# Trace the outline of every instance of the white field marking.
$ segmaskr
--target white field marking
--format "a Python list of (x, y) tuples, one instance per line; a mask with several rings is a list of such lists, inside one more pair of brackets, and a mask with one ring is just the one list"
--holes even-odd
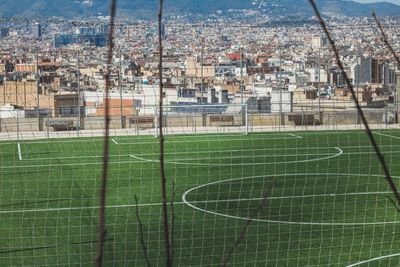
[[(230, 156), (231, 155), (219, 157), (193, 158), (186, 158), (188, 157), (182, 158), (174, 158), (174, 160), (181, 160), (186, 162), (189, 161), (210, 160), (217, 160), (238, 159), (259, 158), (269, 158), (282, 157), (286, 157), (290, 158), (292, 157), (307, 156), (305, 157), (312, 156), (330, 156), (333, 154), (331, 153), (317, 153), (313, 154), (287, 154), (267, 155), (250, 155)], [(131, 155), (132, 157), (137, 159), (137, 156), (133, 155)], [(156, 162), (160, 162), (157, 159)], [(277, 162), (275, 163), (280, 163), (278, 162)]]
[[(91, 142), (96, 141), (103, 140), (103, 133), (96, 133), (91, 136), (84, 136), (78, 139), (76, 135), (68, 136), (62, 136), (55, 138), (39, 137), (35, 139), (31, 139), (27, 137), (27, 139), (23, 139), (24, 144), (49, 144), (60, 143), (83, 142)], [(329, 129), (317, 130), (319, 129), (306, 131), (303, 128), (298, 131), (301, 134), (311, 135), (348, 134), (363, 134), (365, 133), (364, 129), (344, 129), (330, 130)], [(119, 135), (113, 135), (121, 139), (127, 139), (136, 138), (140, 140), (146, 139), (150, 140), (154, 139), (154, 136), (150, 134), (146, 135), (139, 135), (132, 133), (127, 133)], [(216, 135), (218, 136), (218, 134), (212, 133), (188, 133), (178, 134), (174, 135), (169, 135), (167, 139), (185, 137), (190, 137), (194, 138), (199, 136)], [(270, 129), (264, 132), (260, 131), (251, 132), (248, 134), (253, 135), (261, 136), (264, 135), (271, 135), (276, 134), (275, 129)], [(1, 145), (14, 144), (18, 141), (17, 140), (10, 142), (9, 140), (1, 139), (0, 142)], [(286, 130), (278, 132), (283, 133), (296, 131), (296, 129)], [(233, 133), (225, 136), (242, 135), (244, 134)], [(390, 130), (393, 132), (400, 132), (400, 130), (394, 128)]]
[[(225, 153), (238, 152), (236, 153), (259, 151), (273, 151), (280, 150), (278, 151), (286, 150), (290, 151), (294, 150), (296, 151), (306, 150), (308, 151), (313, 150), (332, 149), (332, 147), (326, 147), (322, 148), (316, 147), (303, 147), (305, 148), (297, 147), (292, 147), (288, 148), (262, 148), (236, 149), (226, 150), (222, 149), (214, 150), (213, 149), (207, 150), (199, 150), (193, 151), (193, 148), (189, 151), (183, 151), (165, 152), (164, 155), (173, 155), (202, 154), (206, 154), (219, 153), (217, 154)], [(103, 158), (103, 155), (95, 155), (93, 156), (88, 155), (84, 156), (78, 156), (56, 157), (49, 157), (45, 158), (43, 157), (39, 157), (24, 159), (24, 161), (49, 160), (56, 159), (58, 160), (67, 159), (92, 158)], [(135, 156), (159, 156), (159, 153), (142, 153)], [(131, 154), (118, 154), (116, 155), (109, 155), (109, 157), (121, 157), (125, 156), (129, 157)], [(303, 154), (306, 155), (325, 155), (323, 152), (318, 154)], [(295, 156), (301, 154), (292, 154), (290, 155), (281, 155), (284, 156)], [(267, 157), (273, 157), (277, 155), (270, 155)]]
[(22, 160), (21, 147), (19, 142), (18, 144), (17, 142), (17, 146), (19, 159), (21, 162)]
[[(360, 192), (352, 193), (330, 194), (308, 195), (287, 196), (269, 197), (265, 199), (272, 200), (286, 199), (305, 198), (309, 198), (331, 196), (340, 196), (363, 195), (388, 194), (392, 192), (383, 192)], [(54, 208), (32, 209), (9, 210), (1, 211), (0, 209), (0, 214), (7, 214), (33, 212), (44, 212), (73, 210), (77, 210), (98, 209), (100, 206), (85, 206), (83, 207), (74, 207)], [(232, 199), (212, 200), (192, 201), (189, 203), (196, 204), (221, 203), (239, 202), (246, 201), (259, 201), (264, 199), (262, 198), (242, 198), (238, 199)], [(136, 207), (136, 204), (127, 204), (125, 205), (111, 205), (105, 207), (107, 208), (123, 208)], [(163, 203), (142, 203), (137, 205), (140, 207), (155, 206), (161, 206)], [(172, 204), (182, 205), (187, 203), (182, 201), (183, 202), (175, 202)]]
[(386, 134), (381, 133), (377, 132), (372, 132), (375, 134), (391, 138), (396, 139), (400, 139), (400, 137)]
[[(275, 162), (277, 161), (271, 162), (250, 162), (228, 163), (201, 163), (195, 162), (191, 163), (183, 161), (187, 159), (185, 159), (181, 162), (173, 161), (165, 161), (165, 163), (170, 164), (182, 165), (203, 166), (227, 166), (248, 165), (264, 165), (279, 164), (296, 163), (300, 163), (318, 161), (335, 158), (338, 157), (343, 154), (343, 150), (339, 149), (341, 148), (334, 147), (338, 152), (336, 154), (320, 158), (311, 159), (299, 160), (287, 161)], [(129, 156), (139, 161), (155, 163), (159, 163), (159, 160), (153, 160), (140, 157), (136, 156), (132, 154), (132, 155)], [(194, 160), (198, 160), (200, 159), (196, 159)], [(205, 158), (208, 159), (210, 158)]]
[(119, 144), (115, 139), (111, 139), (114, 144), (119, 145)]
[[(331, 149), (334, 147), (326, 147), (324, 148), (287, 148), (265, 149), (245, 149), (223, 150), (211, 150), (207, 151), (205, 150), (191, 151), (183, 152), (185, 151), (167, 152), (164, 154), (169, 155), (176, 155), (199, 154), (210, 154), (217, 153), (215, 154), (230, 153), (238, 153), (258, 151), (282, 151), (286, 150), (290, 151), (293, 150), (298, 151), (305, 150), (309, 151), (310, 150), (314, 150)], [(298, 156), (321, 155), (329, 155), (332, 153), (307, 153), (305, 154), (287, 154), (267, 155), (264, 157), (272, 157), (283, 156), (292, 157)], [(357, 151), (353, 152), (343, 152), (343, 154), (355, 155), (358, 154), (376, 154), (376, 152), (372, 150), (368, 151), (358, 152)], [(142, 153), (135, 156), (159, 156), (159, 154), (155, 153)], [(396, 151), (384, 151), (383, 154), (395, 154), (400, 153), (400, 150)], [(125, 155), (110, 155), (113, 156), (127, 156)], [(82, 156), (81, 158), (88, 158), (89, 157)], [(90, 156), (93, 157), (103, 157), (101, 156)], [(70, 157), (73, 158), (79, 158), (81, 157)], [(51, 157), (47, 159), (52, 159)]]
[[(273, 151), (287, 149), (299, 150), (304, 149), (328, 149), (333, 147), (322, 146), (320, 147), (298, 147), (292, 148), (282, 147), (278, 147), (270, 148), (269, 150)], [(339, 146), (342, 148), (350, 148), (348, 149), (354, 148), (358, 149), (361, 148), (365, 148), (372, 149), (371, 146), (372, 145), (354, 145), (350, 146)], [(380, 145), (380, 148), (385, 148), (400, 147), (400, 144), (396, 145), (397, 144), (394, 144), (390, 145)], [(231, 139), (226, 139), (224, 140), (231, 141), (235, 141)], [(127, 143), (118, 143), (121, 145), (125, 144)], [(247, 141), (251, 141), (256, 139), (253, 139), (251, 140), (245, 140)], [(173, 150), (171, 149), (167, 149), (167, 151), (169, 150)], [(287, 138), (290, 139), (295, 139), (293, 138)], [(144, 144), (142, 143), (136, 143), (139, 144)], [(241, 139), (239, 139), (242, 141), (245, 141)], [(261, 139), (257, 139), (258, 140), (263, 140)], [(249, 149), (252, 150), (256, 150), (254, 149)], [(174, 148), (175, 150), (177, 149), (175, 148)]]
[[(311, 156), (319, 156), (332, 155), (332, 153), (306, 153), (304, 154), (288, 154), (266, 155), (245, 155), (234, 157), (222, 157), (214, 158), (210, 157), (204, 158), (184, 158), (184, 160), (189, 161), (203, 160), (210, 159), (243, 158), (263, 158), (286, 157)], [(218, 154), (235, 152), (239, 153), (249, 151), (270, 151), (268, 150), (275, 151), (275, 149), (246, 149), (242, 150), (219, 150), (211, 151), (183, 152), (168, 152), (164, 154), (169, 155), (181, 155), (196, 154), (194, 155), (203, 154), (210, 154), (214, 153)], [(104, 157), (99, 155), (97, 156), (82, 156), (60, 157), (51, 157), (43, 158), (45, 157), (23, 159), (23, 161), (27, 161), (50, 160), (59, 160), (76, 159), (99, 158)], [(109, 155), (110, 158), (115, 157), (131, 157), (131, 154), (121, 154), (117, 155)], [(142, 154), (136, 155), (136, 157), (143, 156), (154, 156), (159, 155), (154, 153), (144, 153)], [(289, 150), (300, 150), (302, 149), (291, 148), (286, 149)], [(53, 166), (65, 166), (66, 164), (59, 165), (55, 164)], [(83, 163), (77, 163), (75, 165), (85, 164)], [(139, 162), (143, 161), (145, 160), (140, 159)], [(23, 165), (16, 167), (25, 167)], [(85, 163), (89, 165), (93, 163)], [(373, 153), (372, 151), (367, 153)], [(311, 150), (310, 148), (306, 150)], [(125, 163), (124, 161), (120, 163)], [(40, 164), (36, 166), (41, 166)], [(9, 167), (8, 165), (4, 167)]]
[[(91, 162), (89, 163), (74, 163), (56, 164), (34, 165), (4, 166), (0, 166), (0, 170), (4, 169), (17, 168), (24, 168), (47, 167), (74, 166), (99, 165), (103, 162)], [(123, 157), (125, 156), (137, 159), (139, 161), (120, 161), (110, 162), (110, 164), (123, 164), (128, 163), (151, 162), (160, 162), (157, 160), (149, 160), (139, 157), (144, 155), (153, 156), (158, 154), (151, 153), (135, 155), (127, 154), (114, 155), (110, 155), (110, 157)], [(56, 160), (68, 159), (75, 158), (73, 159), (88, 158), (100, 158), (103, 156), (77, 156), (73, 157), (62, 157), (42, 158), (22, 159), (22, 161), (28, 162), (30, 161), (45, 160), (58, 159)], [(314, 149), (320, 149), (333, 148), (331, 147), (324, 147), (322, 148), (287, 148), (265, 149), (250, 149), (250, 151), (254, 150), (255, 151), (265, 150), (266, 151), (273, 151), (285, 149), (288, 150), (301, 150), (305, 149), (309, 150)], [(372, 154), (376, 153), (373, 151), (366, 151), (364, 152), (343, 152), (342, 155), (353, 155)], [(211, 151), (199, 151), (197, 152), (170, 152), (165, 154), (198, 154), (210, 152)], [(210, 153), (233, 152), (242, 152), (245, 150), (227, 150), (223, 151), (212, 151)], [(384, 151), (383, 154), (395, 154), (400, 153), (400, 151)], [(318, 154), (300, 154), (305, 156), (316, 155)], [(331, 155), (327, 153), (325, 153), (320, 153), (317, 155)], [(273, 155), (269, 157), (275, 157), (278, 155)], [(219, 166), (223, 166), (225, 165), (215, 164)], [(295, 154), (294, 156), (299, 156), (299, 154)], [(281, 155), (284, 156), (290, 156), (292, 155)], [(321, 159), (312, 159), (315, 160), (323, 160)], [(198, 158), (192, 160), (198, 160)], [(297, 161), (298, 163), (302, 161)], [(356, 148), (360, 147), (355, 146)], [(367, 147), (370, 148), (370, 146)]]
[[(190, 163), (179, 162), (167, 161), (165, 163), (175, 164), (179, 165), (214, 166), (224, 166), (247, 165), (257, 165), (272, 164), (293, 163), (308, 162), (313, 161), (317, 161), (325, 159), (328, 159), (340, 156), (344, 152), (338, 149), (339, 153), (334, 155), (323, 158), (319, 158), (306, 160), (296, 161), (280, 162), (258, 163), (250, 163), (226, 164)], [(103, 162), (93, 162), (85, 163), (75, 163), (53, 164), (47, 164), (25, 165), (0, 166), (0, 170), (8, 169), (23, 168), (29, 168), (52, 167), (74, 166), (78, 166), (102, 165)], [(159, 160), (151, 160), (135, 156), (136, 155), (126, 155), (128, 156), (137, 160), (138, 161), (112, 161), (108, 164), (122, 164), (133, 163), (150, 162), (154, 162), (158, 164)], [(33, 161), (35, 160), (22, 160), (26, 162)], [(200, 160), (200, 158), (195, 158), (192, 160)], [(204, 159), (209, 159), (208, 157)]]
[[(98, 158), (103, 158), (103, 156), (101, 155), (95, 155), (89, 156), (91, 155), (87, 155), (85, 156), (75, 156), (57, 157), (46, 157), (48, 158), (43, 157), (39, 157), (23, 159), (23, 161), (29, 161), (46, 160), (62, 160), (75, 159), (79, 159)], [(128, 157), (131, 155), (129, 154), (122, 154), (112, 155), (113, 154), (109, 155), (110, 158), (115, 157)], [(0, 168), (1, 170), (1, 166)]]
[[(217, 212), (212, 211), (201, 208), (193, 204), (197, 203), (191, 202), (186, 199), (188, 194), (200, 188), (206, 187), (212, 185), (228, 182), (244, 180), (260, 178), (279, 177), (292, 176), (318, 176), (335, 175), (339, 176), (374, 177), (385, 177), (380, 175), (364, 174), (351, 174), (329, 173), (295, 173), (293, 174), (281, 174), (271, 175), (257, 176), (237, 178), (229, 179), (207, 183), (199, 186), (194, 187), (186, 191), (182, 196), (182, 200), (185, 204), (194, 209), (198, 211), (210, 214), (224, 217), (232, 219), (244, 220), (248, 220), (252, 218), (235, 216)], [(349, 226), (368, 225), (372, 225), (395, 224), (400, 223), (400, 221), (373, 222), (358, 223), (332, 222), (307, 222), (285, 221), (276, 220), (258, 219), (251, 219), (254, 221), (270, 223), (284, 224), (299, 225), (310, 225), (333, 226)], [(400, 179), (400, 177), (396, 176), (392, 176), (393, 178)], [(364, 194), (368, 194), (370, 192), (361, 192)], [(371, 192), (371, 194), (375, 194), (378, 192)], [(308, 195), (308, 197), (312, 197), (314, 195)], [(334, 196), (339, 194), (334, 194)]]
[[(82, 139), (78, 139), (64, 140), (52, 139), (48, 141), (25, 141), (24, 144), (34, 145), (37, 144), (52, 144), (56, 145), (61, 143), (82, 142), (100, 141), (102, 139), (99, 137), (88, 138)], [(205, 140), (197, 139), (194, 141), (202, 141), (206, 142), (210, 141), (214, 142), (225, 141), (242, 141), (265, 140), (282, 140), (302, 137), (296, 137), (292, 136), (292, 137), (263, 138), (253, 138), (231, 139), (225, 138), (221, 140)], [(138, 136), (133, 136), (134, 138), (138, 138), (138, 142), (127, 142), (115, 141), (120, 145), (124, 144), (127, 145), (131, 145), (138, 144), (136, 145), (154, 144), (158, 144), (158, 142), (143, 142), (149, 140), (154, 140), (154, 138), (150, 138), (146, 136), (136, 137)], [(171, 143), (184, 143), (193, 142), (193, 140), (179, 141), (177, 142), (170, 139), (179, 138), (177, 137), (171, 138), (166, 138), (166, 142), (171, 141)], [(336, 132), (331, 132), (321, 131), (314, 134), (336, 134), (336, 133), (343, 134), (345, 133), (350, 134), (353, 132), (348, 133), (342, 131)], [(364, 148), (362, 147), (370, 148), (370, 145), (364, 146), (340, 146), (343, 148)], [(263, 136), (271, 136), (275, 133), (269, 134), (260, 134), (256, 133), (253, 135), (258, 137)], [(200, 136), (207, 136), (207, 134), (202, 135), (184, 136), (183, 137), (193, 138)], [(15, 144), (15, 142), (0, 142), (1, 145), (11, 144)], [(387, 147), (400, 146), (400, 145), (382, 145), (379, 147)], [(118, 139), (127, 139), (132, 137), (127, 136), (123, 136)], [(304, 133), (305, 134), (310, 135), (315, 133), (314, 132)], [(389, 137), (398, 138), (400, 139), (400, 137), (389, 136)], [(236, 133), (231, 135), (225, 135), (228, 136), (237, 135)], [(291, 134), (284, 132), (279, 132), (285, 134)], [(178, 137), (182, 138), (182, 136)]]
[[(165, 155), (173, 155), (202, 154), (206, 154), (219, 153), (217, 154), (235, 152), (241, 153), (243, 152), (264, 151), (283, 151), (285, 150), (290, 151), (294, 150), (297, 152), (303, 150), (309, 151), (312, 150), (317, 150), (330, 149), (333, 147), (291, 147), (287, 148), (281, 147), (275, 148), (262, 148), (236, 149), (226, 150), (222, 149), (216, 150), (211, 150), (183, 151), (165, 152)], [(22, 160), (25, 161), (50, 160), (56, 159), (59, 160), (68, 159), (72, 159), (101, 158), (104, 156), (98, 155), (91, 156), (87, 154), (86, 156), (82, 156), (48, 157), (43, 157), (27, 158)], [(302, 154), (280, 155), (275, 155), (265, 156), (268, 157), (286, 156), (290, 157), (294, 156), (323, 155), (328, 155), (330, 154), (321, 153), (317, 154)], [(361, 152), (362, 151), (350, 152), (342, 152), (346, 155), (369, 154), (375, 154), (376, 152), (372, 150)], [(135, 156), (159, 156), (159, 154), (155, 153), (142, 153)], [(132, 154), (118, 154), (116, 155), (109, 155), (109, 157), (122, 157), (126, 156), (128, 157)], [(384, 154), (395, 154), (400, 153), (400, 151), (383, 151)], [(347, 148), (357, 148), (361, 148), (361, 146), (347, 146)], [(371, 149), (371, 146), (366, 147)], [(340, 148), (346, 148), (345, 146)]]
[[(8, 210), (2, 211), (0, 209), (0, 214), (9, 214), (22, 213), (43, 212), (61, 211), (82, 210), (94, 209), (98, 209), (101, 207), (97, 206), (84, 206), (82, 207), (74, 207), (54, 208), (33, 209)], [(136, 207), (136, 204), (129, 204), (125, 205), (107, 205), (106, 208), (123, 208)], [(138, 204), (139, 207), (154, 206), (160, 206), (163, 204), (161, 203), (144, 203), (142, 204)], [(182, 202), (174, 202), (174, 204), (185, 204)]]
[(400, 256), (400, 253), (395, 253), (397, 254), (392, 254), (378, 257), (366, 260), (360, 262), (354, 263), (350, 265), (347, 265), (347, 267), (352, 267), (361, 265), (367, 263), (380, 260), (393, 257)]
[[(96, 165), (101, 165), (104, 163), (102, 162), (91, 162), (89, 163), (76, 163), (56, 164), (46, 164), (26, 165), (22, 165), (6, 166), (2, 166), (1, 165), (0, 170), (7, 169), (27, 168), (31, 168), (48, 167), (54, 167), (73, 166), (77, 166)], [(135, 163), (139, 163), (142, 161), (135, 161), (129, 160), (131, 161), (117, 161), (107, 163), (109, 164), (116, 164)]]
[[(170, 143), (174, 144), (181, 143), (205, 142), (224, 142), (239, 141), (243, 141), (250, 142), (258, 140), (279, 140), (298, 139), (295, 137), (277, 137), (275, 138), (252, 138), (232, 139), (206, 139), (186, 140), (177, 141), (173, 141), (166, 139), (166, 143)], [(120, 145), (143, 145), (156, 144), (160, 144), (157, 142), (119, 142)]]
[(290, 135), (297, 138), (302, 139), (303, 139), (303, 137), (292, 133), (287, 133)]
[[(210, 139), (213, 137), (232, 137), (232, 135), (211, 135), (207, 139), (203, 139), (195, 138), (199, 136), (204, 137), (208, 137), (206, 134), (202, 135), (192, 136), (175, 136), (172, 138), (165, 138), (166, 142), (174, 143), (181, 143), (204, 142), (214, 142), (237, 141), (243, 141), (266, 140), (281, 140), (292, 139), (296, 138), (297, 139), (302, 137), (297, 136), (284, 132), (279, 133), (267, 134), (254, 134), (249, 139), (248, 135), (239, 135), (244, 137), (243, 138), (237, 139), (232, 138)], [(146, 144), (159, 144), (159, 142), (153, 142), (155, 141), (149, 142), (121, 142), (120, 140), (119, 145)], [(196, 140), (186, 140), (172, 141), (172, 139), (182, 139), (182, 137), (186, 137), (191, 138)], [(269, 138), (262, 137), (264, 136), (269, 137)], [(256, 137), (258, 138), (251, 138)], [(232, 134), (237, 135), (238, 134)]]
[[(74, 136), (70, 136), (72, 137), (67, 137), (53, 138), (47, 141), (47, 139), (37, 139), (42, 141), (26, 140), (23, 144), (57, 144), (61, 143), (82, 142), (89, 142), (100, 141), (104, 139), (102, 136), (84, 137), (78, 139)], [(190, 138), (195, 139), (199, 137), (224, 137), (245, 136), (249, 136), (247, 135), (235, 133), (222, 135), (216, 134), (209, 134), (205, 133), (203, 134), (191, 134), (187, 135), (183, 134), (179, 134), (166, 136), (166, 140), (179, 139), (185, 138), (190, 139)], [(128, 135), (121, 135), (123, 136), (118, 136), (114, 138), (118, 143), (117, 139), (121, 139), (119, 141), (128, 139), (129, 140), (133, 139), (131, 138), (137, 139), (138, 143), (143, 140), (147, 140), (149, 141), (154, 140), (154, 136), (131, 135), (127, 136)], [(272, 136), (280, 134), (278, 133), (284, 134), (288, 134), (285, 132), (278, 132), (280, 133), (273, 132), (269, 132), (261, 133), (256, 132), (251, 134), (254, 136)], [(16, 139), (15, 142), (0, 141), (1, 146), (2, 145), (14, 144), (18, 141)]]

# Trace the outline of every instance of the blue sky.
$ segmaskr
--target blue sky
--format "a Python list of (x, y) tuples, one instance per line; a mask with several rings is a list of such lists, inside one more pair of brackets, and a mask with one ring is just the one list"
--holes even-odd
[(365, 3), (383, 2), (390, 2), (395, 4), (400, 5), (400, 0), (352, 0), (355, 1)]

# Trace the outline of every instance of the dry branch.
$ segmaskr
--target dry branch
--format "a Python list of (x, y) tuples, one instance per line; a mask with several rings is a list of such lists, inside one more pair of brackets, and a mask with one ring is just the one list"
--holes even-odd
[(160, 163), (160, 172), (162, 195), (162, 216), (164, 232), (164, 238), (166, 258), (166, 266), (171, 267), (172, 265), (170, 242), (168, 222), (167, 200), (166, 183), (165, 168), (164, 157), (165, 159), (164, 150), (164, 141), (165, 141), (163, 133), (163, 72), (162, 74), (163, 66), (163, 55), (162, 32), (163, 3), (163, 0), (159, 0), (158, 26), (159, 52), (159, 116), (158, 123), (159, 129), (160, 151), (160, 157), (159, 155)]
[(264, 207), (268, 196), (270, 195), (276, 182), (274, 181), (270, 188), (264, 195), (258, 206), (254, 211), (254, 212), (251, 217), (247, 219), (246, 223), (243, 228), (239, 236), (235, 242), (233, 247), (232, 247), (227, 255), (224, 259), (222, 265), (222, 266), (226, 267), (229, 262), (234, 252), (240, 243), (245, 237), (248, 229), (251, 224), (254, 220), (254, 219)]
[(397, 62), (399, 68), (400, 66), (400, 59), (389, 42), (386, 34), (375, 12), (372, 12), (372, 16), (373, 16), (378, 27), (379, 28), (385, 44), (390, 51)]
[(136, 212), (136, 216), (139, 227), (140, 242), (142, 247), (147, 266), (150, 267), (151, 265), (148, 255), (148, 251), (144, 238), (143, 225), (140, 218), (140, 213), (138, 201), (136, 194), (135, 196)]
[(333, 51), (334, 51), (336, 62), (343, 74), (346, 83), (351, 93), (353, 98), (356, 105), (357, 111), (362, 120), (363, 123), (371, 144), (377, 156), (385, 175), (385, 179), (386, 179), (396, 199), (398, 205), (400, 206), (400, 195), (397, 189), (395, 182), (391, 176), (390, 172), (383, 155), (369, 126), (368, 122), (365, 116), (357, 97), (353, 86), (345, 70), (342, 62), (340, 58), (338, 50), (328, 28), (319, 11), (314, 0), (309, 0), (310, 3), (318, 19), (320, 24), (328, 39)]
[(106, 203), (107, 181), (108, 173), (109, 151), (109, 133), (110, 123), (109, 119), (110, 107), (109, 100), (110, 76), (112, 60), (114, 44), (114, 23), (116, 11), (116, 0), (111, 0), (110, 11), (110, 25), (108, 37), (107, 71), (106, 69), (105, 80), (106, 84), (105, 89), (105, 113), (104, 117), (105, 121), (105, 133), (104, 137), (103, 160), (103, 165), (101, 185), (100, 192), (99, 219), (98, 236), (98, 245), (96, 259), (96, 266), (101, 267), (103, 263), (103, 255), (105, 239), (105, 207)]

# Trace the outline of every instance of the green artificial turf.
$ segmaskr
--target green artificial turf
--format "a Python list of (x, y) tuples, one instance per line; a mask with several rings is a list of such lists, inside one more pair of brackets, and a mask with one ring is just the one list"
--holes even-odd
[[(220, 266), (242, 231), (248, 218), (254, 218), (229, 262), (229, 266), (343, 266), (367, 260), (363, 266), (399, 266), (400, 255), (373, 260), (378, 257), (400, 253), (400, 216), (388, 198), (391, 194), (380, 165), (364, 131), (310, 132), (183, 136), (167, 136), (165, 149), (168, 197), (174, 200), (173, 254), (174, 266)], [(20, 141), (22, 161), (18, 158), (17, 142), (0, 142), (0, 266), (93, 266), (97, 247), (99, 191), (102, 169), (103, 139), (99, 137)], [(110, 160), (107, 190), (105, 266), (146, 266), (139, 236), (139, 226), (136, 217), (135, 195), (138, 199), (144, 236), (152, 266), (165, 266), (158, 153), (159, 149), (158, 139), (148, 136), (122, 136), (110, 141)], [(386, 130), (375, 135), (393, 176), (400, 175), (400, 131)], [(172, 192), (172, 180), (175, 185), (174, 199)], [(399, 176), (394, 180), (399, 185)]]

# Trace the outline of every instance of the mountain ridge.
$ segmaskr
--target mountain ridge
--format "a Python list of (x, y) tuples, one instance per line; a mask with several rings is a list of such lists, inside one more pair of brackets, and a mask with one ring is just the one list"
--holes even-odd
[[(313, 16), (308, 0), (201, 0), (167, 0), (165, 3), (165, 10), (168, 15), (181, 14), (190, 14), (205, 15), (214, 13), (218, 11), (239, 10), (251, 10), (256, 11), (263, 15), (274, 16)], [(108, 15), (109, 0), (17, 0), (3, 0), (0, 4), (0, 17), (7, 18), (45, 18), (54, 16), (59, 17), (72, 18), (99, 15)], [(317, 0), (317, 4), (322, 12), (327, 13), (334, 13), (349, 16), (370, 16), (372, 10), (376, 11), (380, 16), (395, 16), (400, 15), (400, 6), (390, 3), (385, 2), (375, 3), (360, 3), (352, 1), (336, 0)], [(158, 0), (119, 0), (117, 4), (119, 12), (133, 18), (146, 19), (150, 20), (155, 19), (158, 8)]]

